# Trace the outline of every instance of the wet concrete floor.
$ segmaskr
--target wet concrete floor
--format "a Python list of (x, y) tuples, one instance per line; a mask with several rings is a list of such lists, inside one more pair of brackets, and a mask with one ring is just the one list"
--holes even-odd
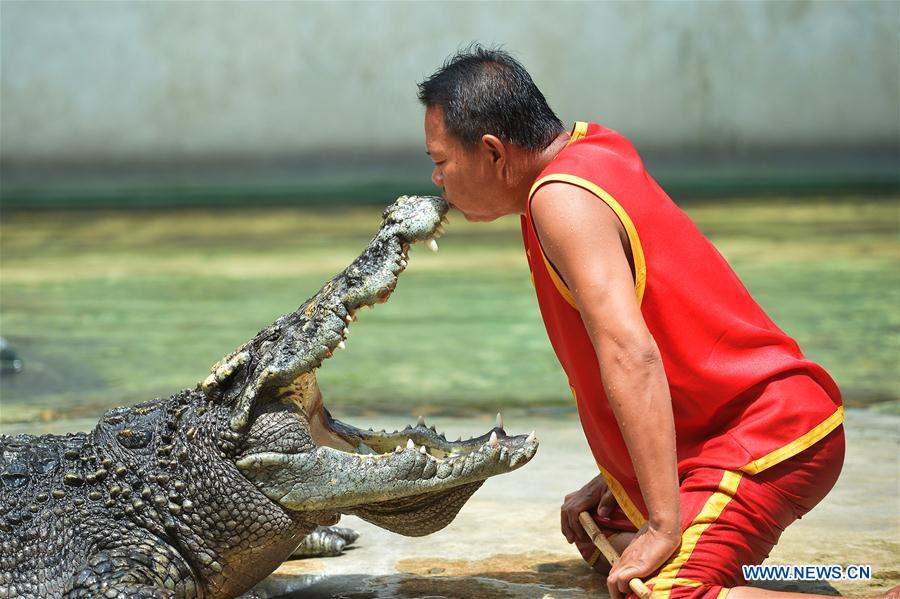
[[(427, 537), (409, 538), (385, 531), (354, 517), (346, 517), (340, 522), (361, 532), (355, 545), (339, 557), (291, 560), (245, 595), (243, 599), (368, 599), (395, 598), (498, 599), (607, 597), (604, 578), (587, 567), (574, 547), (567, 544), (559, 531), (559, 507), (563, 497), (597, 474), (574, 411), (548, 417), (511, 413), (503, 414), (508, 434), (523, 434), (535, 429), (542, 445), (532, 462), (515, 472), (488, 480), (447, 528)], [(869, 582), (769, 583), (768, 588), (848, 596), (871, 594), (900, 584), (900, 418), (870, 410), (847, 410), (847, 454), (841, 478), (827, 498), (809, 514), (786, 530), (766, 564), (870, 564), (873, 580)], [(485, 413), (481, 418), (427, 418), (449, 437), (479, 435), (494, 426), (494, 414)], [(0, 432), (42, 434), (90, 430), (96, 423), (91, 419), (7, 425)], [(392, 430), (416, 421), (379, 416), (347, 418), (352, 425)]]
[[(604, 577), (591, 571), (559, 532), (559, 506), (564, 495), (576, 489), (598, 473), (575, 415), (538, 417), (505, 413), (508, 434), (520, 434), (535, 429), (542, 445), (533, 461), (518, 471), (487, 481), (447, 528), (425, 538), (406, 538), (380, 529), (354, 517), (346, 517), (340, 522), (361, 532), (355, 546), (338, 557), (288, 561), (244, 597), (249, 599), (320, 598), (372, 599), (379, 598), (571, 598), (607, 596)], [(885, 590), (900, 582), (900, 418), (867, 411), (849, 411), (847, 418), (848, 449), (843, 474), (835, 489), (817, 508), (786, 531), (767, 563), (786, 564), (870, 564), (873, 578), (868, 582), (777, 583), (769, 588), (831, 594), (859, 595)], [(478, 435), (493, 426), (493, 413), (482, 418), (440, 418), (428, 419), (449, 437)], [(392, 418), (351, 419), (352, 424), (392, 430), (407, 424)]]

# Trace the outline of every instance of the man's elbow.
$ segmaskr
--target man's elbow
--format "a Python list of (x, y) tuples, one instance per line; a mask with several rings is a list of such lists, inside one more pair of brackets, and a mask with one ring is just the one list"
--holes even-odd
[(653, 371), (661, 366), (661, 356), (658, 348), (650, 333), (624, 343), (615, 343), (606, 356), (600, 355), (601, 362), (607, 362), (607, 366), (626, 373), (641, 373)]

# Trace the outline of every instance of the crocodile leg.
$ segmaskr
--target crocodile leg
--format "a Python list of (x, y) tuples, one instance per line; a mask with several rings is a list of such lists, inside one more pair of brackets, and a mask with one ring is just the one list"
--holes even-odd
[(63, 594), (66, 599), (83, 598), (161, 599), (192, 598), (197, 596), (197, 590), (191, 569), (178, 553), (163, 543), (158, 538), (149, 536), (139, 539), (132, 539), (101, 550), (89, 558), (84, 568), (70, 579)]

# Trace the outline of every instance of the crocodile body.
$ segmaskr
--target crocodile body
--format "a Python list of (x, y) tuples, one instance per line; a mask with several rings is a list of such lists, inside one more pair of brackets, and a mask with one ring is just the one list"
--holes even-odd
[(478, 438), (450, 442), (422, 422), (393, 433), (365, 431), (333, 419), (323, 405), (314, 372), (342, 343), (358, 309), (387, 300), (407, 262), (408, 247), (419, 240), (433, 245), (448, 206), (438, 198), (403, 196), (385, 210), (383, 224), (362, 255), (295, 311), (281, 317), (213, 367), (210, 375), (195, 387), (169, 397), (107, 412), (92, 431), (64, 436), (3, 436), (0, 444), (0, 597), (169, 597), (204, 598), (237, 596), (271, 573), (309, 535), (313, 547), (324, 547), (316, 527), (335, 524), (342, 514), (354, 514), (384, 528), (406, 535), (426, 535), (447, 525), (486, 478), (520, 467), (534, 455), (538, 444), (533, 435), (508, 437), (500, 425)]

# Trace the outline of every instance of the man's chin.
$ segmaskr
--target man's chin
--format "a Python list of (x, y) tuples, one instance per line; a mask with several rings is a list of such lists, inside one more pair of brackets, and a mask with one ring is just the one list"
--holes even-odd
[(449, 202), (454, 210), (462, 215), (464, 219), (470, 222), (491, 222), (502, 216), (498, 214), (485, 214), (481, 213), (477, 214), (462, 210), (452, 204), (452, 202)]
[(499, 216), (495, 215), (471, 214), (463, 213), (463, 217), (469, 222), (490, 222), (496, 220)]

